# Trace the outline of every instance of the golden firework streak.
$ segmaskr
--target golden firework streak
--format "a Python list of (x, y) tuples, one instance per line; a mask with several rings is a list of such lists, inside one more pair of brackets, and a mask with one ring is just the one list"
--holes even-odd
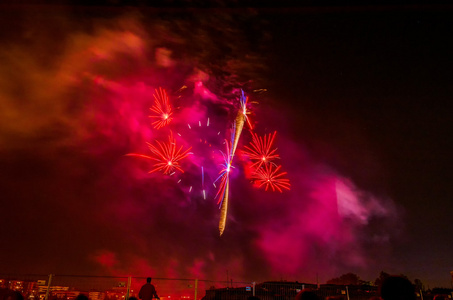
[[(238, 143), (246, 119), (246, 115), (242, 111), (238, 111), (238, 113), (235, 119), (235, 134), (233, 143), (232, 147), (230, 165), (231, 165)], [(222, 203), (220, 215), (219, 228), (220, 236), (222, 235), (225, 229), (226, 225), (226, 221), (228, 208), (229, 186), (229, 178), (228, 176), (226, 184), (224, 197)]]
[(219, 228), (220, 236), (222, 235), (225, 229), (226, 223), (227, 214), (228, 206), (228, 202), (229, 184), (229, 180), (226, 182), (225, 193), (222, 203), (220, 214)]
[(242, 111), (239, 111), (236, 117), (235, 122), (235, 135), (232, 152), (232, 155), (233, 157), (236, 150), (240, 136), (242, 132), (246, 118)]

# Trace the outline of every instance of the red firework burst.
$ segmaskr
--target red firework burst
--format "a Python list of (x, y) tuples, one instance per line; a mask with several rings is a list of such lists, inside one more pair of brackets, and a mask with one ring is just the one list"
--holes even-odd
[(176, 141), (171, 132), (168, 143), (156, 141), (157, 147), (150, 143), (146, 143), (152, 153), (152, 156), (145, 155), (141, 154), (128, 154), (128, 156), (134, 156), (148, 159), (156, 161), (154, 165), (154, 169), (150, 170), (149, 173), (152, 173), (157, 171), (161, 171), (165, 174), (171, 174), (175, 169), (183, 173), (184, 172), (180, 165), (180, 160), (181, 160), (191, 154), (190, 151), (191, 147), (183, 151), (183, 145), (178, 149), (176, 145)]
[(167, 93), (164, 89), (160, 88), (159, 89), (155, 89), (155, 93), (153, 95), (155, 100), (154, 105), (149, 109), (156, 114), (148, 116), (151, 118), (158, 119), (152, 123), (155, 129), (159, 129), (167, 125), (171, 122), (173, 113), (172, 110)]
[(276, 154), (277, 148), (271, 149), (276, 135), (276, 131), (272, 134), (266, 135), (266, 133), (263, 137), (259, 137), (256, 133), (252, 133), (252, 141), (249, 146), (244, 146), (245, 150), (242, 152), (255, 162), (250, 166), (255, 169), (259, 169), (262, 165), (270, 162), (271, 160), (279, 158), (279, 154)]
[(279, 190), (277, 191), (282, 192), (282, 189), (290, 190), (290, 183), (288, 178), (280, 178), (288, 173), (284, 172), (279, 172), (281, 166), (277, 166), (274, 170), (274, 164), (266, 164), (261, 168), (257, 169), (255, 173), (252, 176), (253, 180), (260, 188), (264, 186), (266, 191), (267, 191), (269, 187), (272, 188), (272, 191)]

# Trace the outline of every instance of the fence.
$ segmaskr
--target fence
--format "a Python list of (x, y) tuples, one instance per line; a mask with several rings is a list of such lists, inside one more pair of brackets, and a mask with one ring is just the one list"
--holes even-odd
[[(322, 300), (368, 300), (378, 296), (377, 286), (357, 286), (321, 285), (282, 281), (258, 283), (250, 282), (216, 281), (196, 279), (153, 278), (152, 282), (162, 300), (247, 300), (251, 296), (255, 296), (261, 300), (294, 300), (297, 293), (304, 289), (310, 289)], [(90, 300), (128, 300), (132, 297), (138, 298), (139, 289), (146, 281), (145, 277), (86, 276), (64, 275), (10, 275), (0, 274), (0, 288), (7, 288), (21, 292), (25, 300), (73, 300), (82, 293), (88, 296)], [(418, 295), (418, 300), (433, 300), (433, 295), (423, 293)]]
[[(87, 276), (65, 275), (36, 275), (34, 274), (22, 275), (0, 274), (0, 288), (7, 288), (21, 292), (26, 300), (73, 300), (81, 293), (87, 295), (90, 300), (127, 300), (131, 297), (138, 297), (138, 293), (141, 287), (146, 281), (146, 277)], [(151, 283), (155, 286), (159, 296), (163, 300), (166, 298), (169, 300), (199, 300), (205, 297), (206, 290), (215, 290), (225, 288), (228, 290), (232, 290), (243, 287), (251, 287), (244, 295), (246, 297), (253, 295), (252, 289), (253, 283), (246, 282), (218, 281), (190, 279), (153, 278)]]

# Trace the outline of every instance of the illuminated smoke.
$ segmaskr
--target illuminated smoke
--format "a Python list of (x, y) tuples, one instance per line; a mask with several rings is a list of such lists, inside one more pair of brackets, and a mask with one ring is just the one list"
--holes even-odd
[[(389, 239), (384, 230), (368, 232), (375, 218), (386, 224), (393, 222), (396, 215), (391, 201), (380, 199), (356, 187), (353, 182), (320, 163), (311, 162), (304, 154), (303, 141), (292, 141), (281, 128), (270, 128), (279, 132), (278, 149), (288, 149), (281, 154), (281, 164), (287, 168), (293, 190), (279, 194), (268, 194), (249, 185), (239, 159), (230, 173), (230, 203), (228, 231), (219, 239), (217, 229), (219, 211), (213, 197), (216, 192), (212, 183), (218, 175), (224, 138), (237, 111), (235, 89), (247, 87), (247, 80), (262, 81), (261, 77), (254, 77), (262, 68), (260, 61), (247, 47), (244, 37), (237, 34), (233, 16), (222, 15), (214, 23), (211, 15), (188, 21), (178, 20), (160, 20), (147, 23), (134, 14), (104, 22), (88, 19), (90, 31), (82, 26), (72, 29), (69, 20), (63, 40), (42, 39), (50, 43), (27, 47), (18, 41), (2, 47), (0, 70), (0, 145), (11, 184), (6, 196), (17, 192), (19, 200), (44, 209), (48, 206), (61, 213), (61, 220), (74, 239), (64, 238), (55, 230), (49, 236), (58, 237), (76, 258), (62, 260), (82, 272), (94, 271), (121, 275), (187, 277), (223, 279), (226, 269), (238, 280), (264, 280), (279, 277), (312, 281), (316, 272), (332, 273), (344, 267), (369, 267), (377, 258), (364, 247), (370, 244), (380, 245)], [(185, 172), (169, 176), (148, 172), (150, 164), (127, 157), (126, 153), (147, 153), (146, 142), (168, 138), (167, 128), (154, 129), (148, 116), (155, 88), (166, 88), (174, 108), (171, 125), (179, 144), (193, 148), (183, 167)], [(48, 255), (49, 264), (56, 273), (59, 264)], [(254, 118), (259, 121), (260, 109), (268, 104), (264, 101), (256, 110)], [(42, 29), (51, 29), (61, 25), (56, 21)], [(40, 265), (30, 261), (29, 266), (40, 272)], [(290, 119), (297, 122), (293, 112), (287, 112)], [(31, 192), (19, 190), (26, 185)], [(68, 260), (82, 262), (73, 266)]]

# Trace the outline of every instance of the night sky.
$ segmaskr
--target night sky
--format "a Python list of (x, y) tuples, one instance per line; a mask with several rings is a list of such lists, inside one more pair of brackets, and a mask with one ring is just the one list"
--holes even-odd
[[(20, 274), (124, 275), (225, 280), (226, 270), (234, 280), (260, 281), (281, 279), (315, 283), (318, 275), (320, 283), (349, 272), (357, 273), (361, 279), (374, 281), (381, 271), (420, 279), (427, 287), (450, 287), (453, 254), (451, 110), (453, 67), (453, 7), (409, 5), (381, 6), (296, 6), (288, 2), (275, 7), (227, 5), (219, 0), (214, 8), (203, 7), (199, 2), (164, 1), (154, 7), (139, 3), (108, 2), (93, 6), (17, 4), (0, 6), (0, 219), (1, 236), (0, 273)], [(221, 168), (221, 152), (239, 107), (238, 98), (240, 88), (250, 97), (250, 118), (258, 135), (277, 132), (278, 161), (291, 183), (291, 190), (282, 193), (262, 190), (250, 183), (249, 161), (241, 151), (251, 140), (250, 128), (244, 128), (231, 174), (229, 211), (225, 233), (218, 237), (219, 212), (213, 184)], [(170, 130), (184, 149), (191, 147), (192, 154), (180, 162), (184, 171), (169, 176), (152, 170), (152, 161), (126, 155), (131, 153), (150, 154), (146, 144), (167, 140)], [(155, 88), (165, 87), (175, 108), (173, 122), (161, 129), (154, 129), (149, 118)]]

